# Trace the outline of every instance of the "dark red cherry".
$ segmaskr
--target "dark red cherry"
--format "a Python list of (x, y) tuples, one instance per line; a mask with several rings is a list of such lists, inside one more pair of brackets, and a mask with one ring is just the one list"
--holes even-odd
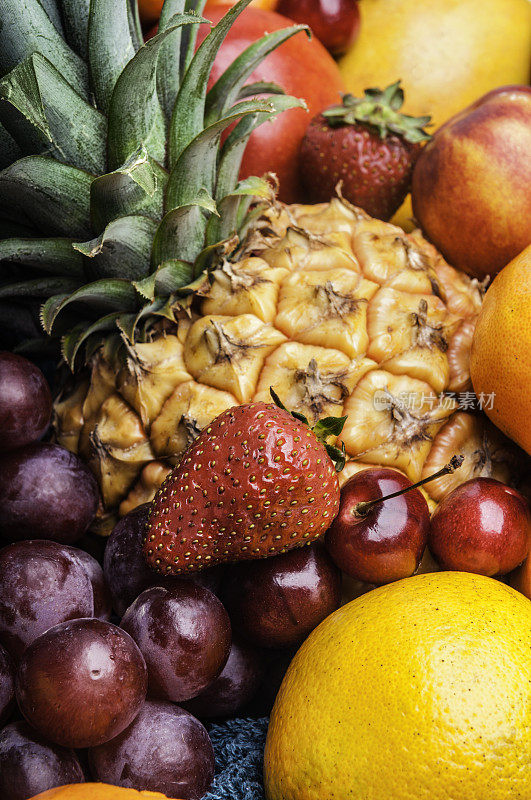
[(236, 564), (229, 567), (222, 585), (222, 598), (228, 610), (234, 630), (256, 647), (283, 648), (298, 644), (328, 615), (338, 608), (340, 601), (340, 574), (321, 544), (314, 544), (270, 558)]
[[(352, 476), (342, 487), (339, 512), (325, 538), (326, 547), (336, 565), (350, 576), (365, 583), (383, 584), (411, 576), (419, 565), (427, 542), (429, 523), (429, 509), (423, 496), (404, 475), (392, 469), (384, 468), (366, 469)], [(411, 489), (400, 496), (385, 499), (367, 508), (361, 505), (405, 489)]]
[(345, 52), (355, 40), (358, 34), (360, 25), (360, 14), (357, 0), (280, 0), (275, 9), (277, 13), (284, 15), (296, 22), (309, 25), (314, 34), (333, 55), (339, 55)]
[(503, 575), (513, 570), (524, 561), (531, 547), (531, 519), (529, 507), (523, 495), (502, 483), (490, 478), (474, 478), (460, 485), (442, 500), (432, 516), (429, 534), (429, 547), (435, 558), (444, 569), (466, 571), (488, 576)]

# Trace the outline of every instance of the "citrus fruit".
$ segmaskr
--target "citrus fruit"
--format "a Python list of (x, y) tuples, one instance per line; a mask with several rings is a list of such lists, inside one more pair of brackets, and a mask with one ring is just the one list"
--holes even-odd
[(496, 277), (486, 293), (476, 326), (471, 349), (471, 376), (474, 389), (490, 419), (505, 433), (531, 455), (531, 395), (529, 391), (531, 380), (531, 244), (526, 249), (509, 263)]
[(338, 64), (349, 92), (359, 97), (366, 87), (384, 87), (400, 78), (405, 92), (404, 112), (416, 116), (430, 114), (436, 127), (491, 89), (506, 84), (528, 83), (531, 48), (531, 4), (526, 0), (422, 0), (360, 0), (361, 25), (359, 37)]
[(499, 581), (467, 573), (443, 572), (418, 575), (371, 591), (330, 615), (303, 644), (288, 669), (273, 709), (266, 743), (264, 772), (267, 800), (490, 800), (529, 800), (531, 793), (531, 602)]
[(72, 784), (51, 789), (30, 799), (33, 800), (168, 800), (166, 796), (157, 792), (145, 791), (139, 791), (129, 788), (123, 788), (101, 783), (83, 783), (81, 784)]

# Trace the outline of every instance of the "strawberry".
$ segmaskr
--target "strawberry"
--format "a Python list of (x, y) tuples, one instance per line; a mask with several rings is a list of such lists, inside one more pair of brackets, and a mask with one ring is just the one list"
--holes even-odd
[(230, 408), (219, 416), (202, 432), (166, 479), (152, 502), (144, 544), (144, 554), (151, 567), (165, 574), (177, 574), (199, 570), (219, 563), (267, 557), (308, 544), (326, 531), (338, 512), (340, 493), (334, 460), (339, 470), (344, 464), (344, 452), (326, 443), (326, 439), (341, 432), (345, 418), (330, 417), (320, 421), (311, 430), (302, 415), (288, 413), (272, 391), (276, 405), (258, 402)]
[(344, 95), (341, 105), (330, 107), (312, 119), (302, 141), (299, 156), (299, 167), (301, 179), (307, 194), (307, 202), (315, 203), (329, 201), (341, 181), (341, 195), (351, 203), (362, 208), (372, 216), (388, 220), (400, 206), (409, 190), (413, 168), (423, 142), (432, 137), (422, 129), (430, 122), (430, 117), (412, 117), (399, 112), (404, 100), (404, 94), (399, 81), (383, 90), (367, 89), (363, 98), (356, 98), (349, 94)]

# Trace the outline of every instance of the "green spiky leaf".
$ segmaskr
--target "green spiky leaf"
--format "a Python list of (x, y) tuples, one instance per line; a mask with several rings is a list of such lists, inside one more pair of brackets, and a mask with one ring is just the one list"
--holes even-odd
[(113, 312), (88, 325), (84, 322), (79, 324), (66, 334), (62, 339), (61, 348), (63, 356), (72, 371), (74, 370), (76, 359), (80, 349), (87, 340), (96, 333), (103, 333), (116, 329), (117, 320), (120, 316), (120, 312)]
[(100, 172), (105, 169), (106, 157), (106, 120), (94, 107), (83, 100), (50, 62), (39, 53), (35, 53), (20, 64), (0, 81), (0, 114), (0, 120), (8, 130), (26, 154), (46, 153), (61, 161), (91, 172)]
[[(203, 212), (217, 213), (215, 201), (205, 190), (200, 190), (194, 198), (190, 198), (189, 203), (166, 213), (158, 229), (153, 243), (152, 262), (154, 268), (168, 261), (184, 261), (193, 264), (197, 255), (203, 249), (207, 215)], [(193, 277), (193, 268), (191, 273)]]
[(88, 173), (43, 156), (29, 156), (16, 162), (0, 172), (0, 211), (5, 208), (11, 213), (16, 213), (42, 231), (55, 236), (69, 236), (85, 239), (91, 236), (90, 213), (90, 185), (92, 178)]
[(74, 250), (72, 246), (72, 240), (63, 238), (12, 238), (0, 241), (0, 262), (22, 265), (43, 272), (50, 273), (60, 276), (75, 277), (82, 280), (84, 275), (84, 261), (82, 255)]
[(205, 124), (211, 124), (216, 120), (224, 116), (237, 100), (246, 80), (267, 55), (293, 36), (304, 31), (311, 37), (310, 29), (304, 25), (296, 25), (289, 28), (278, 30), (266, 35), (246, 48), (223, 73), (207, 94), (205, 110)]
[(159, 221), (163, 214), (164, 193), (168, 178), (168, 174), (148, 153), (143, 145), (128, 161), (115, 171), (96, 178), (91, 185), (91, 214), (95, 230), (100, 231), (111, 221), (125, 215), (140, 214)]
[(4, 127), (0, 123), (0, 169), (4, 168), (20, 158), (22, 154), (19, 147), (13, 138)]
[(4, 76), (23, 60), (36, 52), (40, 53), (50, 61), (77, 92), (86, 100), (90, 98), (88, 71), (86, 64), (74, 51), (70, 49), (46, 13), (39, 0), (2, 0), (1, 9), (1, 29), (2, 45), (0, 49), (0, 76)]
[(49, 18), (52, 22), (60, 35), (64, 37), (64, 32), (63, 25), (59, 8), (56, 0), (38, 0), (44, 8)]
[[(150, 156), (161, 164), (165, 162), (166, 148), (166, 124), (164, 112), (160, 103), (157, 91), (156, 68), (160, 49), (162, 45), (175, 29), (184, 25), (197, 24), (202, 20), (194, 15), (188, 14), (174, 17), (171, 26), (148, 41), (127, 65), (117, 80), (109, 111), (109, 163), (112, 169), (116, 169), (131, 157), (141, 146), (145, 147)], [(143, 86), (140, 92), (138, 86)]]
[(89, 13), (88, 36), (88, 53), (92, 83), (98, 107), (105, 113), (109, 112), (112, 94), (116, 84), (126, 66), (136, 54), (130, 28), (130, 19), (129, 0), (91, 0)]
[(204, 126), (205, 106), (208, 78), (217, 53), (235, 20), (249, 4), (250, 0), (241, 0), (231, 7), (203, 41), (197, 50), (184, 74), (174, 107), (169, 134), (169, 150), (170, 168), (174, 167), (183, 152), (188, 146), (201, 132)]
[(91, 261), (89, 268), (93, 277), (106, 278), (123, 278), (130, 281), (138, 280), (146, 276), (149, 270), (152, 243), (158, 224), (145, 216), (126, 216), (115, 220), (108, 224), (103, 233), (98, 237), (90, 241), (82, 243), (75, 243), (72, 247)]
[(118, 311), (133, 311), (137, 304), (137, 297), (133, 287), (127, 280), (111, 279), (103, 279), (86, 285), (65, 296), (63, 291), (58, 297), (50, 297), (42, 308), (41, 317), (42, 323), (47, 333), (52, 333), (58, 315), (73, 303), (81, 303), (97, 316)]
[(72, 292), (80, 286), (80, 281), (74, 278), (62, 277), (43, 277), (9, 284), (0, 286), (0, 298), (11, 298), (34, 297), (39, 298), (52, 296), (58, 293)]
[(175, 166), (171, 172), (166, 192), (166, 209), (170, 210), (188, 204), (200, 189), (204, 188), (209, 194), (213, 195), (215, 191), (216, 169), (220, 138), (223, 131), (243, 117), (263, 112), (271, 112), (273, 108), (272, 103), (261, 100), (248, 100), (240, 103), (233, 107), (227, 115), (213, 124), (205, 128), (192, 140), (181, 154)]
[[(167, 119), (171, 118), (172, 111), (179, 88), (181, 79), (180, 66), (180, 59), (175, 56), (180, 52), (183, 28), (176, 28), (173, 33), (161, 46), (157, 66), (157, 83), (159, 99)], [(173, 16), (182, 15), (185, 11), (185, 0), (166, 0), (162, 9), (157, 31), (162, 32), (171, 27), (171, 21)]]
[(63, 23), (67, 40), (71, 48), (79, 54), (83, 60), (87, 60), (88, 50), (88, 24), (89, 18), (90, 0), (60, 0)]

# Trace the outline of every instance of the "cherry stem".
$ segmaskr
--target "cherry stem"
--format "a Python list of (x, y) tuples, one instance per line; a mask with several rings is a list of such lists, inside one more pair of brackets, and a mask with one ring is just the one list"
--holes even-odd
[(383, 497), (368, 501), (363, 501), (357, 504), (355, 508), (355, 514), (359, 516), (365, 516), (373, 506), (386, 500), (400, 496), (411, 490), (419, 487), (438, 478), (447, 474), (451, 474), (456, 470), (460, 468), (464, 460), (464, 455), (454, 455), (448, 464), (434, 474), (410, 486)]

